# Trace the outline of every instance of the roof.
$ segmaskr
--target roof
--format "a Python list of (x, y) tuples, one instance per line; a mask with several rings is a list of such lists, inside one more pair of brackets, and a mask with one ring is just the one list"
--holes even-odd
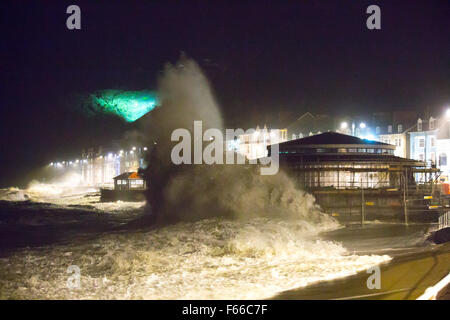
[(139, 175), (139, 173), (135, 172), (125, 172), (113, 178), (114, 180), (119, 179), (143, 179), (143, 176)]
[(299, 135), (301, 132), (304, 136), (308, 136), (312, 132), (316, 132), (320, 131), (323, 132), (327, 131), (331, 128), (333, 128), (333, 125), (331, 117), (325, 114), (314, 115), (310, 112), (306, 112), (288, 125), (287, 128), (289, 136), (293, 134)]
[(325, 133), (315, 135), (303, 138), (280, 143), (280, 147), (298, 146), (321, 145), (374, 145), (386, 147), (391, 147), (391, 145), (381, 142), (364, 139), (362, 139), (352, 136), (330, 131)]

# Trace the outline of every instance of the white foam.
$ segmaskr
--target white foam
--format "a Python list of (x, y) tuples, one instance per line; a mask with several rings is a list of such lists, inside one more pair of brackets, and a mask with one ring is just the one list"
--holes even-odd
[[(351, 254), (338, 243), (320, 240), (316, 233), (335, 227), (330, 225), (315, 226), (300, 220), (286, 221), (262, 218), (243, 221), (211, 219), (192, 223), (182, 223), (145, 233), (117, 234), (104, 236), (95, 240), (52, 247), (38, 251), (23, 251), (10, 257), (7, 264), (0, 262), (0, 273), (4, 276), (0, 281), (4, 297), (19, 296), (25, 298), (102, 299), (256, 299), (269, 298), (283, 291), (308, 285), (314, 282), (347, 276), (389, 260), (388, 256), (367, 255), (363, 256)], [(67, 289), (66, 283), (69, 276), (66, 272), (68, 265), (79, 265), (81, 272), (81, 289)]]

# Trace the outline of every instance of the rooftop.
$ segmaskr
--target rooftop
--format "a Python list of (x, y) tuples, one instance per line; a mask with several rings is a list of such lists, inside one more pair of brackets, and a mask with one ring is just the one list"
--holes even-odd
[(320, 134), (299, 139), (297, 139), (285, 142), (279, 144), (282, 149), (282, 147), (299, 146), (308, 146), (315, 145), (313, 146), (322, 145), (370, 145), (382, 147), (392, 147), (391, 145), (373, 140), (361, 139), (357, 137), (352, 136), (330, 131), (325, 133)]
[(125, 172), (113, 178), (114, 180), (119, 179), (123, 180), (126, 179), (143, 179), (143, 176), (139, 175), (139, 173), (135, 172)]

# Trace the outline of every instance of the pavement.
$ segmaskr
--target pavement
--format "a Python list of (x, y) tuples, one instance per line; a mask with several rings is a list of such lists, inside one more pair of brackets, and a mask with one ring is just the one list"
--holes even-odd
[[(424, 293), (426, 289), (435, 285), (450, 273), (450, 243), (437, 245), (426, 251), (395, 257), (389, 262), (380, 266), (381, 274), (381, 285), (380, 289), (369, 289), (367, 286), (367, 279), (372, 275), (365, 271), (346, 278), (330, 281), (322, 282), (303, 288), (287, 291), (280, 294), (273, 298), (287, 300), (293, 299), (300, 300), (313, 300), (336, 299), (342, 300), (349, 299), (392, 300), (415, 300)], [(438, 299), (450, 299), (449, 285), (447, 286), (446, 293), (442, 294)]]

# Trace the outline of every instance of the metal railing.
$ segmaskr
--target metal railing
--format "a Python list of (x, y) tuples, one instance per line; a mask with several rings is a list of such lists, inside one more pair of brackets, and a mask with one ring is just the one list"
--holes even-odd
[(446, 211), (448, 212), (445, 212), (439, 216), (438, 230), (440, 230), (447, 227), (450, 227), (450, 211)]

